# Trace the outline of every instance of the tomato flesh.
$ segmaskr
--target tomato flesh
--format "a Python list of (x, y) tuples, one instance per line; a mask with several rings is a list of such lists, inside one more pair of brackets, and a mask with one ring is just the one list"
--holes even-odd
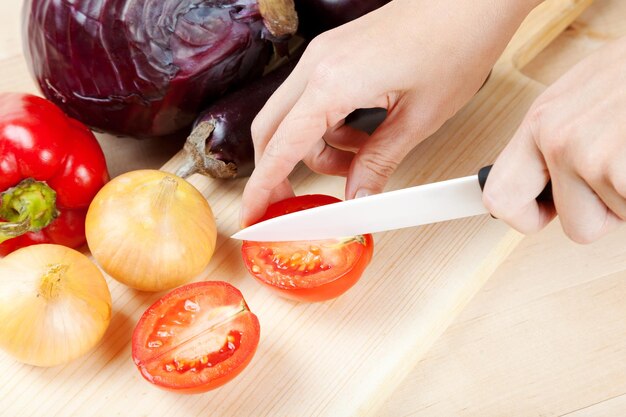
[[(251, 274), (260, 282), (277, 291), (283, 296), (300, 301), (322, 301), (334, 298), (346, 291), (358, 281), (371, 259), (373, 251), (373, 240), (371, 235), (363, 235), (349, 238), (307, 242), (261, 242), (243, 241), (242, 252), (245, 265)], [(289, 213), (340, 201), (333, 197), (322, 195), (307, 195), (284, 200), (270, 206), (261, 221)]]
[(232, 379), (244, 369), (253, 356), (259, 341), (260, 329), (257, 317), (250, 312), (240, 292), (229, 284), (222, 282), (201, 282), (180, 287), (161, 298), (146, 311), (138, 323), (133, 335), (132, 350), (133, 360), (145, 379), (162, 388), (179, 392), (204, 392), (222, 385)]

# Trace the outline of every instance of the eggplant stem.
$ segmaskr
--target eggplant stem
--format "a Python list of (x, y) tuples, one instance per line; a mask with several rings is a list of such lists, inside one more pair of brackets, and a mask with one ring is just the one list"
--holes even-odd
[(223, 161), (217, 158), (214, 154), (207, 150), (207, 142), (215, 129), (216, 121), (212, 119), (200, 123), (194, 128), (187, 139), (183, 149), (186, 153), (186, 160), (182, 166), (176, 171), (175, 175), (185, 178), (195, 173), (199, 173), (206, 176), (222, 179), (228, 179), (237, 177), (237, 164)]
[(181, 178), (186, 179), (192, 175), (198, 172), (195, 161), (191, 158), (187, 158), (184, 162), (184, 164), (177, 169), (175, 173), (175, 175)]
[(298, 17), (293, 0), (260, 0), (258, 1), (260, 13), (263, 17), (265, 26), (274, 37), (279, 38), (290, 36), (296, 33), (298, 26)]

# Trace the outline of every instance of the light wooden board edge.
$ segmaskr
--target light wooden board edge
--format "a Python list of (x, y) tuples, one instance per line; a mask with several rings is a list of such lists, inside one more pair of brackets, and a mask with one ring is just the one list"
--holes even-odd
[(372, 396), (370, 402), (365, 404), (356, 411), (355, 416), (377, 416), (381, 408), (402, 382), (418, 364), (425, 354), (439, 338), (458, 315), (469, 303), (501, 264), (513, 251), (522, 240), (524, 236), (511, 229), (505, 236), (491, 251), (485, 258), (485, 262), (479, 265), (478, 269), (473, 274), (473, 278), (463, 292), (459, 294), (455, 304), (456, 308), (448, 311), (446, 315), (441, 317), (441, 321), (434, 326), (436, 330), (428, 333), (428, 340), (422, 339), (413, 347), (411, 355), (405, 356), (407, 359), (403, 367), (397, 369), (394, 374), (389, 374), (387, 379), (380, 384), (379, 391), (376, 396)]
[(560, 35), (569, 25), (573, 23), (580, 14), (593, 4), (594, 0), (563, 0), (559, 1), (546, 1), (539, 7), (533, 11), (533, 19), (544, 22), (543, 26), (536, 26), (533, 21), (527, 20), (520, 29), (520, 32), (528, 32), (526, 36), (513, 38), (504, 56), (508, 58), (503, 62), (510, 62), (515, 69), (520, 70), (532, 60)]

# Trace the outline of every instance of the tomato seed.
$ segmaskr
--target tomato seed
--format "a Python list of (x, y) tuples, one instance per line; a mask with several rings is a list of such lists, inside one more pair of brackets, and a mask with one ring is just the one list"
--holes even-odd
[(172, 362), (164, 364), (164, 369), (169, 372), (175, 370), (181, 373), (190, 372), (199, 372), (208, 367), (211, 367), (230, 358), (235, 352), (241, 344), (242, 333), (234, 330), (227, 335), (225, 343), (218, 351), (210, 353), (206, 355), (189, 360), (175, 358)]
[(184, 309), (191, 312), (198, 312), (200, 309), (200, 305), (195, 302), (191, 300), (187, 299), (186, 301), (185, 299)]
[(295, 262), (301, 259), (302, 258), (302, 254), (298, 252), (295, 252), (290, 258), (291, 261), (294, 262)]

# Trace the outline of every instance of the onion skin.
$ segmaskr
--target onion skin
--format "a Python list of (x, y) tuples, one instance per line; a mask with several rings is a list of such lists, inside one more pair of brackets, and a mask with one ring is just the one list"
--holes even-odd
[(141, 291), (160, 291), (170, 289), (188, 282), (203, 271), (209, 263), (215, 249), (217, 232), (212, 211), (207, 201), (198, 190), (181, 178), (156, 170), (140, 170), (126, 173), (115, 178), (102, 188), (90, 205), (86, 220), (86, 231), (87, 241), (92, 254), (105, 272), (124, 284)]
[(271, 21), (264, 20), (256, 0), (75, 0), (71, 1), (45, 0), (26, 0), (23, 7), (23, 22), (26, 56), (30, 70), (44, 95), (70, 115), (95, 129), (116, 134), (146, 137), (170, 135), (189, 127), (202, 107), (231, 88), (246, 80), (260, 76), (273, 50), (268, 39), (275, 39), (274, 34), (287, 37), (296, 30), (297, 18), (291, 0), (263, 0)]
[(53, 366), (63, 364), (83, 355), (94, 347), (101, 339), (110, 323), (111, 315), (111, 295), (102, 273), (86, 256), (72, 249), (60, 245), (42, 244), (20, 249), (0, 260), (0, 347), (20, 362), (37, 366)]

